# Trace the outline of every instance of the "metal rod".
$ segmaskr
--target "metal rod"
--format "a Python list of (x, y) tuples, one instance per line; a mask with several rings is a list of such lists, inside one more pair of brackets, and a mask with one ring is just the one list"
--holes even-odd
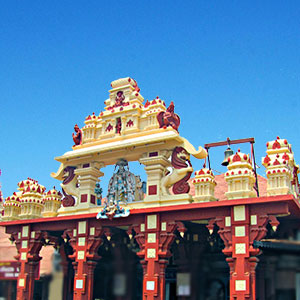
[(209, 148), (206, 148), (207, 154), (207, 158), (208, 162), (209, 170), (211, 170), (210, 162), (209, 153)]
[(253, 159), (254, 167), (254, 171), (256, 179), (255, 185), (256, 185), (257, 198), (258, 196), (259, 198), (259, 191), (258, 182), (258, 178), (256, 169), (256, 165), (254, 151), (254, 142), (251, 142), (251, 152)]
[(216, 147), (221, 146), (228, 145), (229, 142), (230, 146), (232, 144), (249, 143), (255, 143), (255, 139), (253, 138), (246, 138), (244, 139), (230, 140), (228, 137), (226, 141), (224, 141), (213, 143), (205, 144), (204, 146), (207, 150), (212, 147)]
[[(256, 181), (255, 182), (255, 188), (257, 195), (258, 198), (259, 196), (258, 177), (257, 175), (255, 158), (254, 151), (254, 147), (255, 139), (253, 138), (246, 138), (244, 139), (230, 140), (228, 137), (226, 141), (224, 141), (213, 143), (209, 143), (204, 145), (204, 147), (207, 151), (207, 154), (209, 149), (209, 148), (213, 147), (224, 146), (233, 144), (250, 143), (251, 145), (251, 154), (253, 158), (253, 164), (254, 162), (253, 170), (255, 174)], [(209, 169), (211, 169), (210, 164), (209, 154), (207, 155), (208, 159)]]

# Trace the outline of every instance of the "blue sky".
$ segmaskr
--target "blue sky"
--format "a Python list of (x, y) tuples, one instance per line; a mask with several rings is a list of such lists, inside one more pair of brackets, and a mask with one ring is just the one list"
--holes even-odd
[[(174, 100), (176, 112), (181, 116), (180, 134), (196, 146), (221, 140), (254, 137), (257, 163), (265, 153), (265, 143), (279, 136), (287, 139), (293, 145), (296, 161), (300, 162), (299, 119), (300, 71), (300, 1), (292, 1), (123, 1), (12, 1), (0, 1), (0, 84), (1, 124), (0, 161), (2, 190), (5, 197), (9, 196), (16, 190), (17, 182), (28, 177), (36, 179), (48, 189), (54, 185), (59, 186), (59, 182), (50, 177), (50, 173), (57, 170), (60, 164), (53, 159), (69, 150), (72, 145), (72, 133), (75, 122), (82, 128), (84, 118), (93, 112), (97, 114), (104, 108), (103, 100), (107, 99), (111, 81), (123, 77), (130, 76), (137, 80), (144, 98), (150, 100), (159, 95), (168, 104)], [(225, 148), (216, 148), (211, 151), (212, 168), (222, 172), (226, 170), (220, 166)], [(203, 161), (193, 161), (195, 171), (201, 168)], [(248, 144), (240, 148), (249, 153)], [(105, 176), (107, 181), (111, 175), (110, 170)], [(263, 167), (258, 171), (264, 175)]]

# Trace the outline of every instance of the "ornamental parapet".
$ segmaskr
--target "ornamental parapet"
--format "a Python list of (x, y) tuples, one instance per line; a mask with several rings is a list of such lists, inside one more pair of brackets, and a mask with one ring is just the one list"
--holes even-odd
[(262, 164), (266, 167), (267, 185), (267, 196), (277, 195), (292, 194), (297, 198), (299, 197), (299, 186), (297, 174), (299, 173), (299, 166), (295, 164), (294, 156), (291, 145), (286, 139), (280, 139), (278, 136), (276, 139), (267, 143), (267, 154), (262, 160)]
[(228, 170), (225, 174), (225, 179), (228, 186), (228, 190), (225, 194), (228, 199), (246, 198), (255, 197), (256, 195), (254, 189), (255, 179), (255, 175), (252, 168), (251, 161), (249, 155), (248, 155), (239, 151), (232, 155), (228, 159), (228, 167), (227, 165)]
[(6, 198), (4, 203), (3, 204), (3, 209), (4, 213), (2, 218), (4, 220), (2, 221), (18, 220), (21, 209), (20, 204), (20, 200), (16, 193), (14, 192), (12, 196)]
[(56, 190), (55, 187), (51, 190), (49, 190), (46, 194), (45, 192), (44, 201), (44, 208), (42, 212), (42, 216), (45, 217), (54, 217), (58, 215), (58, 210), (61, 206), (62, 195), (61, 192)]
[(209, 169), (205, 167), (204, 167), (200, 170), (195, 172), (195, 176), (192, 182), (194, 184), (195, 190), (194, 200), (195, 202), (199, 202), (216, 201), (217, 200), (214, 195), (214, 191), (217, 183), (216, 183), (214, 174), (213, 174), (212, 170)]

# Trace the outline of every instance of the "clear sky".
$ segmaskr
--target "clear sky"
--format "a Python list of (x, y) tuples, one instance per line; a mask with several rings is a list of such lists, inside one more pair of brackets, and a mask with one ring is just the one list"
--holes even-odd
[[(16, 1), (0, 1), (0, 84), (1, 124), (0, 161), (2, 190), (5, 197), (9, 196), (16, 190), (18, 182), (29, 177), (36, 179), (48, 189), (59, 185), (58, 181), (51, 178), (49, 173), (58, 171), (59, 163), (53, 159), (71, 149), (73, 127), (76, 122), (82, 128), (85, 117), (93, 112), (97, 114), (102, 110), (110, 88), (110, 82), (119, 78), (130, 76), (137, 80), (144, 98), (150, 100), (158, 96), (165, 100), (167, 105), (174, 100), (176, 112), (181, 116), (180, 134), (196, 146), (221, 140), (254, 137), (257, 163), (261, 165), (261, 158), (265, 153), (267, 141), (275, 139), (277, 135), (288, 140), (293, 145), (296, 161), (300, 162), (299, 120), (300, 78), (300, 1), (232, 1), (175, 1), (148, 1), (144, 0), (136, 1)], [(225, 148), (216, 148), (211, 151), (212, 168), (222, 172), (226, 170), (220, 166)], [(194, 170), (201, 169), (203, 162), (193, 160)], [(242, 151), (249, 152), (249, 146), (243, 146)], [(106, 181), (111, 175), (111, 171), (105, 175)], [(264, 174), (263, 166), (258, 173)]]

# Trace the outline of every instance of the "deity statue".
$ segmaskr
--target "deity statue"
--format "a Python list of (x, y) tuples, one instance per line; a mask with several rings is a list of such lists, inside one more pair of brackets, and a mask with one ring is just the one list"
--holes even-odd
[(173, 101), (172, 101), (166, 111), (158, 113), (157, 117), (158, 123), (159, 121), (160, 128), (165, 128), (169, 126), (170, 126), (177, 131), (180, 124), (180, 117), (175, 113), (174, 112), (174, 105)]
[(99, 181), (98, 183), (96, 183), (94, 191), (96, 195), (97, 201), (97, 205), (101, 205), (102, 198), (102, 194), (103, 190), (100, 186), (100, 185)]
[[(136, 176), (129, 171), (128, 162), (124, 159), (120, 159), (115, 166), (115, 171), (109, 182), (107, 198), (104, 202), (104, 207), (97, 215), (97, 219), (104, 219), (108, 218), (109, 219), (121, 217), (126, 217), (130, 214), (130, 210), (122, 207), (121, 204), (125, 205), (133, 201), (140, 201), (144, 199), (144, 195), (146, 184), (145, 182), (142, 182), (140, 176)], [(116, 170), (117, 166), (118, 168), (117, 173)]]
[(105, 205), (103, 209), (97, 214), (96, 218), (99, 219), (108, 219), (113, 220), (111, 219), (121, 217), (125, 217), (129, 216), (130, 212), (130, 210), (129, 209), (125, 209), (119, 205), (119, 201), (109, 200), (111, 201), (106, 200), (104, 203)]
[(116, 127), (115, 126), (116, 130), (116, 133), (119, 134), (121, 133), (122, 125), (121, 118), (117, 118)]
[(125, 100), (125, 97), (122, 91), (118, 91), (117, 94), (116, 98), (115, 99), (115, 105), (113, 106), (117, 107), (121, 106), (125, 103), (122, 102)]
[(73, 133), (72, 132), (73, 140), (75, 144), (74, 146), (79, 145), (81, 145), (82, 141), (82, 132), (80, 128), (79, 128), (77, 124), (74, 127), (74, 129), (76, 133), (76, 135)]
[[(120, 201), (126, 204), (127, 203), (132, 202), (135, 198), (136, 180), (134, 175), (129, 170), (128, 163), (125, 159), (121, 159), (116, 163), (115, 169), (119, 167), (116, 173), (114, 173), (109, 182), (107, 198), (109, 202), (112, 200)], [(127, 166), (127, 170), (125, 169)]]

